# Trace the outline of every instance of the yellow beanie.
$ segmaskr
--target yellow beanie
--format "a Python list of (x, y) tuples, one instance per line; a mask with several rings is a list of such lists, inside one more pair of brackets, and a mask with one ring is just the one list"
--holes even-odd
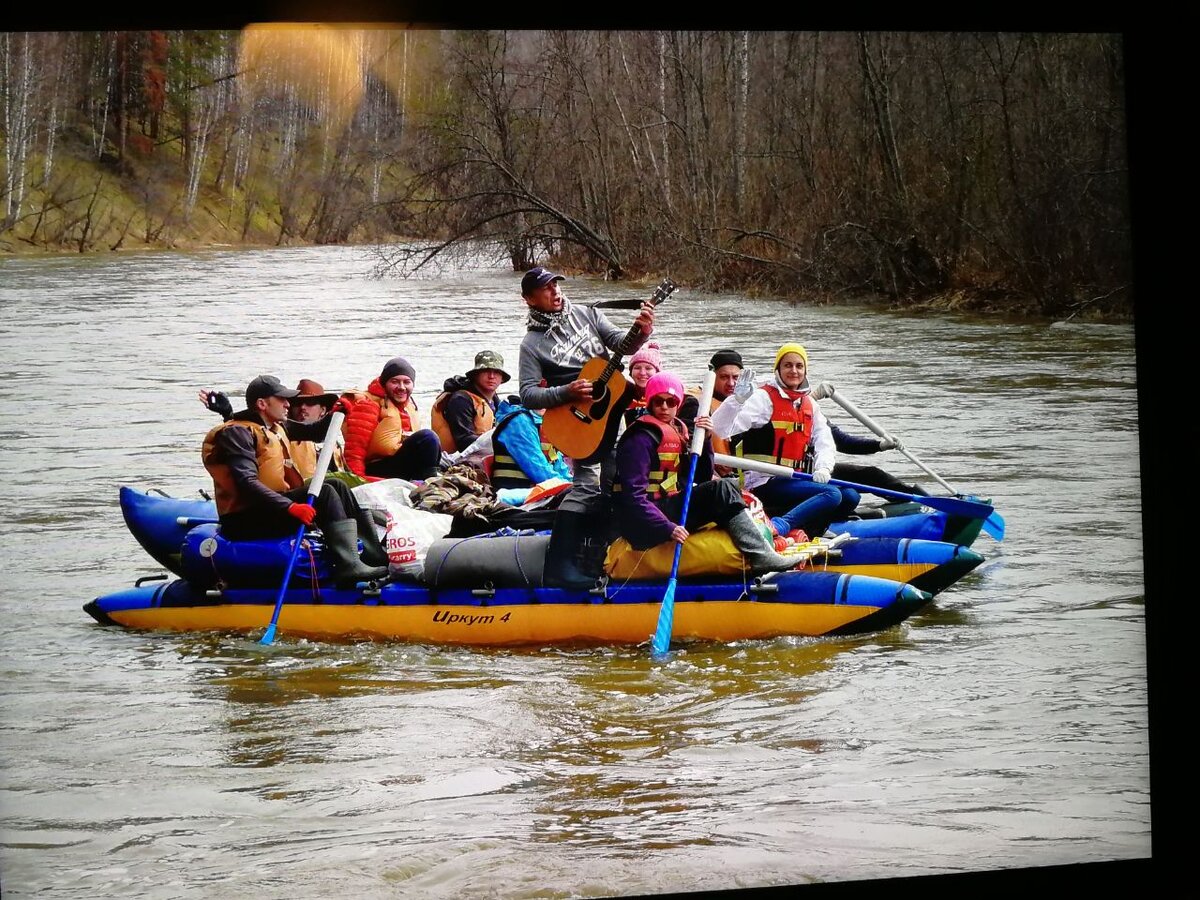
[(794, 343), (789, 343), (781, 346), (776, 355), (774, 363), (774, 369), (777, 370), (782, 359), (787, 353), (796, 353), (802, 357), (807, 368), (808, 362), (808, 358), (806, 350), (802, 345)]

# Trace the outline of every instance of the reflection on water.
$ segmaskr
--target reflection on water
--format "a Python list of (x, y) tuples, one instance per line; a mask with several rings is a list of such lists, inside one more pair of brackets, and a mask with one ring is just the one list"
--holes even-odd
[[(1144, 614), (1133, 336), (1130, 327), (996, 323), (967, 316), (938, 318), (854, 308), (813, 308), (680, 290), (658, 312), (665, 363), (693, 384), (713, 350), (734, 346), (762, 373), (782, 340), (806, 344), (814, 380), (829, 380), (957, 488), (993, 498), (1008, 524), (1005, 543), (979, 538), (987, 562), (907, 623), (872, 636), (691, 645), (658, 664), (637, 648), (495, 650), (281, 640), (267, 649), (244, 636), (129, 633), (95, 626), (80, 605), (158, 569), (125, 530), (116, 499), (120, 483), (187, 496), (209, 486), (198, 459), (199, 439), (216, 421), (194, 398), (200, 386), (237, 392), (256, 373), (315, 378), (333, 390), (366, 385), (386, 359), (402, 353), (418, 368), (417, 401), (426, 412), (444, 377), (468, 369), (478, 348), (497, 348), (514, 369), (524, 313), (512, 272), (458, 269), (413, 282), (368, 280), (369, 257), (351, 248), (6, 260), (0, 280), (0, 413), (0, 477), (10, 490), (0, 529), (3, 705), (0, 709), (0, 863), (8, 892), (73, 897), (329, 896), (558, 897), (698, 890), (1141, 857), (1149, 853)], [(571, 278), (566, 292), (579, 302), (646, 293), (652, 288)], [(936, 489), (898, 454), (872, 461)], [(830, 404), (829, 419), (857, 434), (863, 429)]]

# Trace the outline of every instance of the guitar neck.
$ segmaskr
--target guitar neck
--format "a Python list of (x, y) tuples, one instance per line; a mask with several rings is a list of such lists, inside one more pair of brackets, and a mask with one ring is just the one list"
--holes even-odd
[[(631, 351), (637, 346), (641, 332), (640, 327), (635, 323), (626, 335), (622, 338), (605, 368), (597, 380), (606, 381), (617, 369), (623, 356)], [(677, 287), (674, 282), (669, 279), (664, 279), (656, 289), (649, 301), (652, 306), (656, 306), (668, 297)]]

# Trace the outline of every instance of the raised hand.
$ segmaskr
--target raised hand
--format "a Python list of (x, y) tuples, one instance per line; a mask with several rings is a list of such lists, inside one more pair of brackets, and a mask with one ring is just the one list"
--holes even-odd
[(223, 392), (207, 389), (201, 389), (198, 393), (198, 398), (209, 410), (219, 413), (226, 421), (233, 413), (232, 405), (228, 398)]
[(643, 301), (638, 314), (634, 322), (644, 334), (649, 335), (653, 330), (655, 318), (654, 305), (648, 301)]
[(755, 389), (755, 383), (756, 373), (753, 368), (747, 367), (742, 370), (734, 387), (733, 396), (743, 403), (752, 395)]

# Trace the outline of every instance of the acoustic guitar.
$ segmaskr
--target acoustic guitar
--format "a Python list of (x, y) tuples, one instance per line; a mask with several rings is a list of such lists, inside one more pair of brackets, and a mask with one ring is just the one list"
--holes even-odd
[[(640, 328), (635, 323), (609, 359), (594, 357), (584, 364), (578, 377), (592, 382), (592, 395), (590, 400), (571, 401), (561, 406), (548, 408), (543, 415), (542, 431), (545, 438), (559, 450), (576, 462), (587, 465), (596, 462), (611, 449), (624, 411), (632, 400), (629, 383), (621, 373), (620, 361), (627, 347), (633, 347), (640, 334)], [(664, 279), (648, 301), (656, 307), (678, 288), (671, 279)]]

